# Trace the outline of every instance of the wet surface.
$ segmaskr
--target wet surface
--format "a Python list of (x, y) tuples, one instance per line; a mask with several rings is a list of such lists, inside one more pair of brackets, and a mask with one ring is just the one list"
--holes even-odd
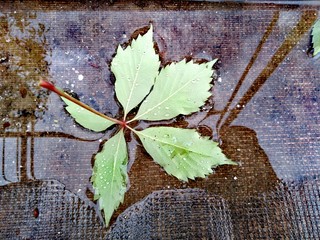
[[(220, 141), (222, 149), (228, 157), (240, 163), (240, 166), (226, 166), (218, 167), (215, 174), (195, 181), (181, 182), (166, 174), (147, 154), (134, 136), (128, 134), (128, 147), (132, 166), (129, 173), (130, 187), (125, 197), (125, 201), (114, 216), (113, 220), (128, 207), (156, 190), (183, 188), (202, 188), (213, 194), (217, 194), (228, 201), (242, 202), (259, 195), (271, 192), (280, 184), (319, 176), (319, 88), (320, 60), (307, 56), (310, 45), (310, 30), (319, 13), (317, 6), (256, 5), (206, 3), (162, 4), (155, 2), (144, 5), (139, 1), (125, 4), (120, 2), (105, 2), (101, 5), (77, 3), (50, 5), (46, 3), (36, 5), (32, 1), (24, 3), (5, 4), (1, 7), (0, 24), (1, 31), (0, 40), (0, 102), (1, 166), (0, 185), (7, 185), (34, 180), (44, 181), (53, 179), (64, 185), (67, 190), (75, 194), (89, 206), (93, 206), (90, 179), (92, 171), (92, 159), (102, 141), (110, 136), (114, 130), (103, 133), (94, 133), (79, 127), (63, 109), (63, 104), (57, 96), (45, 92), (37, 87), (39, 77), (51, 79), (55, 84), (77, 94), (79, 99), (97, 110), (118, 118), (122, 113), (116, 100), (113, 87), (114, 78), (110, 71), (109, 66), (118, 44), (126, 44), (136, 30), (146, 27), (151, 21), (154, 27), (154, 35), (163, 63), (180, 60), (184, 57), (209, 60), (219, 58), (216, 81), (212, 91), (213, 95), (199, 113), (162, 123), (189, 128), (197, 128), (200, 133)], [(136, 128), (143, 128), (157, 123), (140, 122)]]

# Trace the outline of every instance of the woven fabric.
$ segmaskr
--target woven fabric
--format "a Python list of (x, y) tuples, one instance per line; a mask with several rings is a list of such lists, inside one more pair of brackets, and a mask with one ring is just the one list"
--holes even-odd
[(217, 195), (211, 195), (200, 189), (187, 189), (156, 191), (140, 202), (132, 206), (119, 216), (107, 235), (107, 239), (317, 239), (320, 235), (319, 229), (320, 217), (319, 211), (320, 205), (320, 179), (311, 179), (288, 185), (281, 184), (275, 192), (252, 198), (247, 202), (234, 202), (226, 201)]
[(31, 182), (12, 184), (1, 188), (0, 195), (0, 218), (0, 239), (103, 239), (105, 231), (101, 221), (93, 208), (86, 204), (78, 197), (74, 194), (66, 190), (63, 185), (56, 181), (29, 181)]

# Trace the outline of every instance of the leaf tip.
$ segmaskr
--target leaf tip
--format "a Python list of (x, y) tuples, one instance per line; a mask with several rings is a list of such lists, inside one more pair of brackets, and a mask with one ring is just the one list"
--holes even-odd
[(226, 159), (223, 164), (228, 165), (234, 165), (239, 166), (239, 163), (236, 162), (226, 158)]

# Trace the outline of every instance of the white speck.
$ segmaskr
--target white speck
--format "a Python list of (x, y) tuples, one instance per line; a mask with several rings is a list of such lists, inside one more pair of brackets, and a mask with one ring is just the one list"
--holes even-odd
[(234, 180), (237, 180), (237, 177), (235, 175)]
[(220, 76), (217, 81), (220, 82), (222, 82), (222, 78)]
[(84, 76), (81, 74), (78, 75), (78, 80), (81, 81), (84, 79)]
[(102, 139), (99, 139), (99, 142), (102, 142)]

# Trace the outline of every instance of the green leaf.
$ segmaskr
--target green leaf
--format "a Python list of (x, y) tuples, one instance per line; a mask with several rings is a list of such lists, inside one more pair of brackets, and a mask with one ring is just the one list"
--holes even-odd
[(151, 93), (141, 105), (137, 114), (134, 120), (161, 120), (170, 119), (179, 115), (180, 114), (184, 114), (186, 115), (198, 111), (200, 107), (204, 104), (207, 99), (211, 94), (209, 91), (211, 87), (212, 76), (213, 72), (212, 68), (216, 60), (206, 63), (201, 64), (193, 63), (193, 61), (186, 62), (185, 59), (177, 63), (172, 63), (164, 68), (156, 79), (154, 87)]
[(312, 31), (312, 41), (314, 52), (313, 51), (313, 56), (317, 55), (320, 51), (320, 20), (318, 20), (314, 25)]
[(99, 199), (100, 209), (104, 209), (105, 222), (107, 226), (113, 213), (123, 201), (127, 186), (128, 182), (127, 167), (128, 156), (123, 131), (121, 130), (120, 132), (106, 142), (103, 147), (102, 151), (95, 156), (95, 160), (94, 164), (93, 173), (91, 180), (93, 182), (93, 186), (95, 190), (95, 199)]
[(201, 177), (203, 178), (207, 175), (213, 172), (212, 167), (225, 164), (232, 164), (236, 165), (236, 163), (226, 158), (226, 157), (221, 151), (217, 143), (212, 141), (207, 138), (201, 137), (194, 129), (185, 129), (169, 127), (153, 127), (140, 131), (136, 131), (137, 134), (146, 150), (158, 164), (162, 166), (168, 174), (172, 175), (183, 181), (187, 181), (188, 178), (193, 179), (196, 177)]
[(159, 57), (155, 52), (153, 40), (152, 26), (151, 24), (149, 31), (143, 36), (139, 35), (138, 38), (133, 40), (130, 46), (128, 46), (124, 51), (121, 46), (118, 47), (116, 55), (113, 59), (111, 65), (111, 69), (116, 78), (115, 87), (116, 96), (124, 109), (124, 120), (128, 112), (138, 105), (145, 97), (149, 92), (154, 83), (155, 77), (157, 76), (160, 65)]
[(66, 109), (75, 120), (76, 122), (85, 128), (98, 132), (105, 130), (109, 127), (116, 123), (114, 122), (113, 122), (93, 113), (77, 104), (72, 102), (69, 100), (63, 97), (60, 98), (68, 105), (65, 109)]

